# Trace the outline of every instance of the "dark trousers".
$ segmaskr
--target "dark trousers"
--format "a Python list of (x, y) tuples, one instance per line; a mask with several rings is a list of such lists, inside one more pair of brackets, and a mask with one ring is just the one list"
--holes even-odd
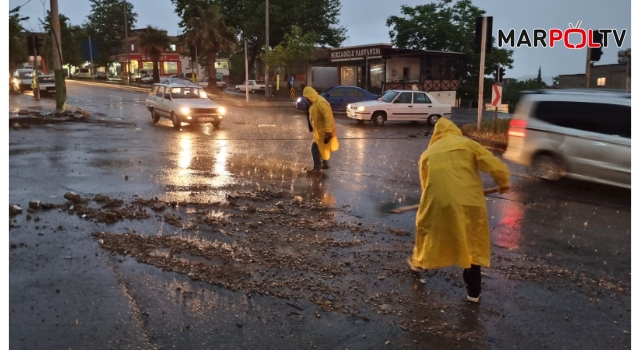
[(471, 267), (463, 270), (463, 279), (466, 285), (468, 295), (471, 297), (476, 298), (480, 295), (481, 291), (481, 267), (478, 265), (471, 265)]
[(322, 161), (322, 160), (318, 146), (315, 141), (313, 142), (311, 147), (311, 151), (313, 159), (314, 165), (314, 169), (319, 170), (321, 169)]

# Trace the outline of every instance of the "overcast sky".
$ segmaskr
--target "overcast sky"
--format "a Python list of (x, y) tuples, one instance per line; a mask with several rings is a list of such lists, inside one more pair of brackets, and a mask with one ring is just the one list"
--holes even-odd
[[(488, 16), (494, 16), (493, 35), (497, 38), (497, 29), (515, 29), (518, 34), (523, 27), (532, 33), (534, 28), (548, 29), (553, 28), (566, 29), (570, 23), (582, 22), (581, 28), (602, 28), (627, 29), (623, 50), (631, 46), (631, 0), (474, 0), (473, 3), (486, 11)], [(424, 0), (402, 0), (398, 2), (386, 0), (342, 0), (343, 6), (340, 17), (341, 24), (347, 28), (347, 39), (342, 46), (389, 42), (389, 28), (384, 25), (388, 16), (400, 14), (400, 3), (412, 6), (429, 2)], [(514, 69), (506, 71), (506, 77), (518, 78), (537, 75), (538, 67), (542, 66), (542, 75), (548, 80), (554, 75), (583, 73), (585, 68), (586, 50), (570, 50), (563, 47), (554, 48), (514, 48)], [(135, 27), (143, 27), (149, 24), (165, 29), (172, 35), (178, 34), (178, 19), (170, 0), (130, 0), (139, 17)], [(59, 0), (59, 11), (69, 17), (72, 23), (77, 24), (84, 22), (91, 8), (88, 0)], [(32, 17), (25, 27), (31, 30), (39, 30), (38, 18), (44, 18), (43, 1), (48, 10), (49, 0), (32, 0), (21, 9), (21, 14)], [(618, 48), (611, 44), (604, 52), (602, 59), (597, 64), (617, 63)], [(10, 9), (23, 4), (28, 0), (9, 0)]]

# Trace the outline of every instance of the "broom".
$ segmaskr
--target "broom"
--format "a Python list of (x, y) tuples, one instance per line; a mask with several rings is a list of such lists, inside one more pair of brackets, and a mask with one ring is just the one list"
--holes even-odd
[[(388, 212), (396, 214), (416, 209), (419, 207), (419, 204), (415, 204), (413, 205), (405, 206), (396, 208), (388, 211)], [(484, 194), (486, 195), (498, 192), (498, 187), (493, 187), (495, 188), (486, 189), (484, 190)]]

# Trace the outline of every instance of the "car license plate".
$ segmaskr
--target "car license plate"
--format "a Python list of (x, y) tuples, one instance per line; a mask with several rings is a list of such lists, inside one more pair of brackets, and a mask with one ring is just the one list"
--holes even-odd
[(199, 118), (199, 121), (214, 121), (214, 118), (212, 117), (203, 117)]

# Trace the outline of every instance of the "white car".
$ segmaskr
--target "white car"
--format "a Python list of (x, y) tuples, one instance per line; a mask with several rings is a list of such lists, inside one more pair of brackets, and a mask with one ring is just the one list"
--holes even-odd
[(556, 90), (543, 90), (524, 94), (518, 103), (510, 124), (508, 146), (503, 157), (511, 162), (531, 167), (532, 173), (537, 177), (548, 180), (557, 180), (564, 177), (627, 188), (631, 189), (631, 126), (632, 122), (631, 105), (631, 94), (622, 92), (599, 89), (585, 89), (579, 90), (560, 89)]
[[(225, 81), (217, 80), (216, 83), (217, 88), (222, 90), (226, 89), (227, 85)], [(208, 87), (208, 78), (206, 77), (202, 79), (198, 84), (203, 87)]]
[[(32, 77), (34, 72), (33, 68), (21, 68), (14, 71), (12, 81), (13, 90), (17, 91), (22, 92), (26, 90), (31, 90), (33, 81)], [(39, 72), (40, 74), (43, 72)]]
[(248, 88), (249, 92), (254, 93), (257, 91), (265, 92), (266, 87), (264, 81), (249, 80), (247, 81), (241, 85), (236, 85), (235, 88), (236, 92), (246, 92), (247, 88), (248, 85)]
[[(55, 79), (54, 74), (48, 74), (50, 75), (43, 74), (42, 73), (38, 75), (38, 87), (40, 91), (40, 93), (55, 94)], [(36, 90), (35, 89), (33, 82), (32, 83), (32, 89)]]
[(166, 83), (154, 84), (146, 100), (146, 107), (150, 111), (153, 122), (157, 123), (161, 117), (171, 119), (176, 130), (180, 128), (183, 122), (194, 124), (211, 123), (215, 128), (219, 127), (226, 113), (226, 109), (222, 106), (210, 99), (207, 94), (201, 87), (190, 81), (179, 80), (175, 81), (169, 80)]
[(355, 119), (360, 123), (371, 120), (374, 125), (380, 126), (387, 121), (425, 121), (434, 126), (440, 117), (451, 118), (451, 104), (438, 102), (433, 96), (425, 92), (409, 90), (390, 90), (383, 93), (377, 100), (361, 102), (348, 105), (346, 111), (348, 117)]

